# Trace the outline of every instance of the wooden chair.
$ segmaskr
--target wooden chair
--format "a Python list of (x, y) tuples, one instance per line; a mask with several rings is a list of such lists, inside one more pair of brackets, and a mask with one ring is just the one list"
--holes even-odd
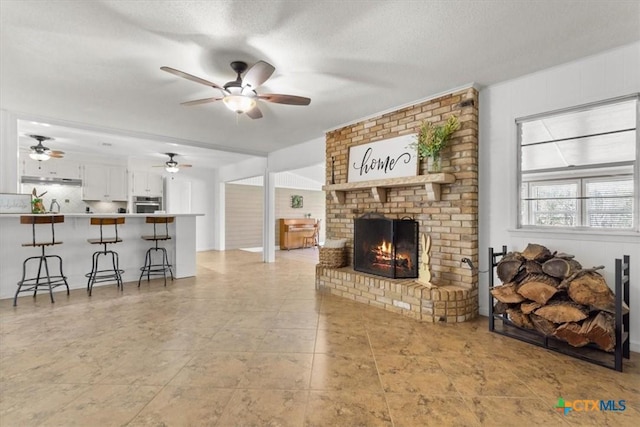
[[(149, 223), (153, 224), (153, 235), (144, 235), (140, 237), (145, 240), (154, 242), (155, 246), (148, 249), (145, 256), (145, 263), (141, 270), (141, 274), (138, 283), (138, 288), (145, 273), (147, 277), (147, 281), (149, 281), (151, 275), (158, 275), (162, 274), (164, 278), (164, 286), (166, 286), (166, 272), (169, 271), (172, 282), (174, 278), (166, 249), (158, 246), (158, 242), (170, 240), (168, 225), (169, 224), (174, 222), (175, 217), (154, 217), (146, 217), (146, 223), (149, 224)], [(153, 264), (152, 259), (152, 252), (161, 252), (161, 263)], [(163, 234), (158, 232), (157, 227), (156, 229), (157, 224), (164, 224)]]
[(303, 246), (304, 248), (313, 247), (318, 247), (319, 245), (319, 234), (320, 224), (321, 220), (318, 220), (314, 226), (313, 231), (313, 232), (308, 235), (303, 237)]
[[(23, 271), (21, 280), (17, 283), (18, 287), (13, 300), (13, 306), (17, 306), (17, 298), (19, 293), (33, 291), (33, 297), (35, 298), (37, 293), (40, 288), (47, 288), (50, 295), (51, 303), (54, 303), (53, 288), (64, 285), (67, 289), (67, 295), (69, 295), (69, 287), (65, 276), (63, 272), (61, 256), (55, 255), (46, 255), (45, 250), (46, 246), (54, 246), (64, 243), (61, 241), (56, 241), (54, 224), (64, 222), (64, 215), (26, 215), (20, 217), (20, 224), (30, 224), (32, 227), (32, 238), (31, 242), (23, 243), (21, 247), (36, 247), (41, 248), (41, 254), (38, 256), (27, 257), (23, 263)], [(44, 241), (36, 241), (36, 225), (43, 225), (46, 224), (51, 224), (51, 239)], [(38, 268), (36, 277), (27, 278), (27, 266), (30, 260), (38, 260)], [(48, 260), (52, 258), (58, 259), (59, 275), (51, 275)]]
[[(107, 250), (107, 245), (111, 245), (119, 243), (123, 241), (118, 235), (118, 226), (125, 223), (125, 217), (93, 217), (90, 221), (91, 225), (98, 225), (100, 228), (100, 237), (97, 239), (86, 239), (91, 244), (104, 245), (103, 250), (94, 252), (92, 258), (92, 271), (84, 276), (88, 277), (87, 290), (90, 297), (92, 294), (92, 288), (95, 283), (110, 281), (115, 280), (117, 285), (118, 289), (123, 290), (123, 285), (122, 276), (124, 270), (119, 269), (119, 260), (118, 253), (112, 250)], [(99, 270), (99, 259), (101, 255), (111, 255), (112, 268)], [(114, 235), (110, 237), (105, 236), (103, 227), (114, 225)]]

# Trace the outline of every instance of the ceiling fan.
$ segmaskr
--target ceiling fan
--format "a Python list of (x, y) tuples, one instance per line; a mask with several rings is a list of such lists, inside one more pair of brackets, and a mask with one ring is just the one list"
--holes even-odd
[(63, 158), (64, 154), (64, 151), (53, 150), (43, 145), (43, 141), (51, 140), (53, 142), (54, 138), (38, 135), (31, 134), (26, 136), (37, 140), (38, 144), (30, 147), (29, 157), (35, 160), (40, 161), (45, 161), (51, 158)]
[(310, 105), (310, 98), (292, 95), (276, 94), (259, 94), (254, 90), (268, 80), (275, 70), (274, 66), (261, 60), (248, 69), (247, 63), (240, 61), (234, 61), (229, 65), (237, 74), (236, 79), (221, 86), (209, 81), (173, 68), (165, 66), (161, 67), (162, 70), (192, 81), (217, 89), (221, 92), (220, 96), (184, 102), (180, 105), (189, 106), (198, 105), (222, 100), (229, 109), (239, 114), (246, 113), (251, 119), (258, 119), (264, 116), (257, 105), (257, 100), (261, 100), (274, 103), (293, 105)]
[(172, 173), (177, 173), (181, 167), (189, 168), (193, 166), (190, 164), (180, 164), (173, 158), (179, 155), (175, 153), (163, 153), (169, 156), (169, 160), (163, 165), (156, 165), (152, 167), (164, 167), (167, 172)]

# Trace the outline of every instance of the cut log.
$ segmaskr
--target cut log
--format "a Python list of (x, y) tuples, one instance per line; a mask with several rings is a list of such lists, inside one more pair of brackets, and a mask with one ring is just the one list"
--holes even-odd
[(561, 258), (557, 256), (545, 262), (542, 266), (542, 271), (548, 275), (559, 279), (563, 279), (568, 277), (577, 271), (582, 269), (582, 266), (576, 261), (572, 259)]
[(523, 302), (520, 306), (521, 311), (525, 314), (529, 314), (533, 312), (537, 308), (541, 307), (542, 304), (541, 304), (537, 302)]
[(507, 312), (509, 320), (517, 326), (528, 329), (534, 329), (534, 326), (530, 319), (528, 315), (524, 314), (521, 310), (513, 308), (508, 308)]
[(549, 249), (544, 246), (536, 244), (529, 243), (525, 249), (521, 254), (526, 260), (530, 260), (537, 261), (541, 263), (549, 259), (553, 256)]
[(504, 283), (511, 282), (516, 275), (520, 269), (524, 261), (523, 257), (518, 253), (511, 252), (507, 254), (498, 262), (496, 270), (498, 276), (500, 280)]
[(566, 342), (575, 347), (582, 347), (588, 344), (589, 340), (581, 331), (581, 325), (574, 322), (571, 322), (560, 325), (552, 335)]
[(496, 314), (505, 314), (507, 309), (510, 308), (509, 304), (506, 304), (500, 301), (497, 301), (494, 306), (493, 309), (493, 313)]
[(532, 300), (542, 305), (546, 304), (558, 291), (557, 287), (559, 282), (553, 278), (543, 274), (538, 275), (531, 275), (522, 281), (517, 291), (519, 294), (530, 300)]
[(506, 304), (515, 303), (520, 303), (526, 299), (521, 295), (516, 292), (516, 285), (513, 283), (509, 283), (504, 285), (495, 287), (490, 291), (494, 298), (501, 302)]
[(588, 317), (588, 309), (576, 303), (565, 301), (553, 301), (537, 309), (534, 313), (552, 322), (557, 323), (578, 322)]
[(603, 350), (609, 352), (613, 352), (616, 344), (615, 331), (615, 324), (613, 316), (604, 312), (600, 312), (596, 315), (591, 317), (583, 322), (580, 330), (580, 334), (586, 337), (590, 342), (594, 343)]
[(539, 274), (543, 273), (542, 266), (541, 264), (535, 261), (526, 261), (524, 264), (524, 269), (527, 273), (528, 274)]
[(573, 279), (568, 285), (567, 293), (572, 300), (580, 304), (588, 306), (598, 310), (603, 310), (611, 313), (615, 313), (615, 297), (605, 280), (598, 272), (588, 272)]
[(570, 283), (570, 282), (579, 277), (585, 274), (595, 272), (598, 270), (604, 269), (604, 266), (598, 266), (588, 269), (582, 269), (575, 272), (571, 275), (563, 280), (562, 281), (559, 286), (562, 289), (566, 289)]
[(557, 327), (553, 322), (551, 322), (544, 318), (535, 314), (536, 313), (530, 313), (529, 317), (533, 324), (535, 329), (543, 334), (543, 335), (548, 336), (553, 335)]

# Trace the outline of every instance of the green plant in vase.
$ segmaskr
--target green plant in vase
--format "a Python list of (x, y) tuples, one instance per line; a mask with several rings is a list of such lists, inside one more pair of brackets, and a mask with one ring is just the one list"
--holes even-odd
[(461, 127), (457, 117), (452, 115), (447, 120), (443, 125), (435, 125), (431, 122), (427, 121), (423, 121), (414, 143), (410, 144), (411, 148), (417, 149), (419, 159), (428, 159), (430, 163), (429, 171), (436, 172), (440, 172), (440, 153), (447, 145), (453, 133)]
[(31, 200), (32, 208), (32, 213), (37, 214), (41, 214), (46, 213), (46, 209), (45, 209), (42, 197), (43, 196), (48, 192), (46, 191), (38, 196), (36, 189), (34, 188), (32, 192), (32, 202)]

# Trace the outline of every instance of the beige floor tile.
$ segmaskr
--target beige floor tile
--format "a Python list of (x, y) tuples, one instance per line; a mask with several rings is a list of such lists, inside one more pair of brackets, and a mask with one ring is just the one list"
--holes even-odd
[(291, 427), (298, 427), (302, 425), (304, 417), (304, 411), (309, 391), (295, 390), (237, 390), (231, 399), (220, 419), (218, 425), (228, 427), (262, 427), (266, 426)]
[(490, 426), (499, 425), (517, 426), (538, 425), (542, 425), (551, 427), (567, 425), (563, 415), (556, 411), (554, 406), (557, 402), (546, 402), (536, 398), (482, 397), (469, 397), (464, 399), (467, 406), (479, 420), (481, 424)]
[(368, 356), (372, 356), (371, 346), (367, 335), (364, 329), (355, 330), (331, 328), (332, 329), (318, 329), (315, 353), (326, 353), (349, 354)]
[(242, 377), (238, 386), (239, 388), (256, 389), (286, 389), (293, 390), (308, 389), (313, 358), (313, 354), (299, 353), (255, 353), (253, 357), (247, 362), (247, 368)]
[(379, 426), (392, 427), (392, 422), (383, 393), (371, 393), (365, 392), (357, 393), (341, 391), (311, 391), (309, 396), (304, 425), (308, 427), (322, 427), (326, 426), (345, 427), (370, 427)]
[(236, 388), (239, 384), (248, 367), (248, 363), (254, 353), (234, 353), (230, 352), (222, 353), (198, 352), (175, 376), (169, 383), (170, 385), (181, 386), (187, 386), (229, 388)]
[(312, 329), (270, 329), (265, 336), (262, 342), (258, 347), (257, 352), (271, 352), (294, 353), (313, 353), (316, 342), (316, 330)]
[(215, 426), (234, 392), (235, 390), (204, 387), (165, 386), (149, 403), (127, 426)]
[[(84, 289), (73, 290), (69, 298), (59, 294), (54, 305), (44, 296), (20, 298), (18, 308), (12, 308), (10, 299), (0, 300), (0, 425), (4, 427), (42, 425), (71, 426), (135, 425), (298, 426), (371, 426), (526, 425), (637, 425), (640, 412), (640, 354), (632, 353), (632, 359), (624, 362), (623, 374), (489, 332), (486, 317), (460, 324), (422, 322), (316, 290), (314, 280), (318, 251), (278, 251), (276, 264), (263, 264), (260, 254), (236, 251), (198, 253), (197, 277), (174, 280), (165, 287), (158, 279), (137, 289), (137, 283), (126, 283), (124, 293), (112, 286), (96, 287), (90, 299)], [(563, 416), (553, 408), (561, 394), (565, 399), (626, 399), (625, 412), (573, 413)]]
[(46, 426), (120, 426), (127, 423), (162, 389), (158, 386), (134, 386), (112, 385), (93, 385), (87, 387), (83, 393), (60, 410), (45, 420), (41, 425)]
[(437, 360), (431, 357), (411, 356), (377, 356), (376, 363), (385, 393), (417, 393), (428, 396), (459, 395), (447, 373), (441, 367)]
[[(412, 393), (408, 394), (399, 394), (393, 393), (387, 395), (387, 399), (394, 427), (403, 427), (430, 426), (439, 427), (443, 426), (452, 427), (466, 427), (481, 426), (478, 420), (475, 416), (466, 406), (462, 398), (458, 396), (437, 396)], [(506, 426), (512, 424), (501, 424)]]
[(356, 392), (377, 392), (382, 391), (382, 389), (373, 357), (365, 357), (360, 355), (340, 354), (316, 354), (314, 358), (311, 382), (311, 389), (316, 390), (350, 390)]
[(32, 382), (25, 382), (20, 384), (3, 385), (1, 389), (0, 406), (0, 426), (34, 426), (39, 424), (49, 417), (58, 412), (77, 397), (83, 395), (90, 387), (79, 384), (56, 384)]

